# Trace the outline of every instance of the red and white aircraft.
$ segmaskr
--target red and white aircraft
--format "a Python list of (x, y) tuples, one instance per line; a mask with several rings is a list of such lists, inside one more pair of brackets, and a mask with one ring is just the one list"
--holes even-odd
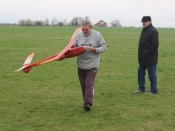
[(75, 31), (71, 38), (71, 39), (67, 46), (59, 53), (54, 55), (38, 61), (32, 64), (30, 64), (34, 56), (34, 53), (29, 54), (24, 63), (22, 67), (16, 70), (15, 72), (17, 72), (21, 70), (22, 70), (26, 73), (28, 73), (31, 69), (32, 67), (41, 65), (55, 60), (60, 60), (60, 61), (64, 59), (64, 58), (68, 58), (72, 57), (77, 56), (85, 52), (83, 47), (81, 46), (74, 48), (70, 48), (73, 46), (76, 34), (81, 31), (82, 27), (78, 27)]

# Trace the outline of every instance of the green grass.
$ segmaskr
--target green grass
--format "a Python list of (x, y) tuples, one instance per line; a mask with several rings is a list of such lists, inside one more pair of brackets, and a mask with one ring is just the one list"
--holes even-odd
[[(0, 131), (87, 131), (166, 131), (175, 131), (175, 106), (174, 102), (175, 98), (174, 78), (175, 52), (175, 38), (174, 40), (175, 29), (171, 28), (162, 29), (158, 29), (160, 42), (159, 51), (159, 61), (157, 70), (158, 78), (158, 86), (159, 94), (150, 96), (148, 95), (138, 95), (132, 94), (132, 91), (137, 89), (137, 66), (138, 68), (137, 54), (138, 42), (141, 28), (93, 28), (101, 32), (107, 43), (107, 51), (101, 55), (101, 61), (99, 70), (96, 78), (94, 104), (90, 112), (86, 112), (82, 107), (83, 102), (79, 83), (77, 75), (76, 58), (66, 59), (60, 62), (52, 62), (32, 69), (30, 73), (26, 74), (22, 72), (15, 73), (13, 72), (22, 65), (28, 54), (35, 52), (33, 62), (60, 52), (69, 41), (76, 27), (4, 27), (0, 26), (0, 111)], [(146, 88), (149, 92), (149, 82), (146, 75)]]

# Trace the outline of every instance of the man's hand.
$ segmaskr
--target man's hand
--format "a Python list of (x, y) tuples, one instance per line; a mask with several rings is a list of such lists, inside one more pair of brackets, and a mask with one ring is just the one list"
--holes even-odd
[(92, 47), (88, 47), (87, 50), (89, 52), (96, 52), (96, 49)]

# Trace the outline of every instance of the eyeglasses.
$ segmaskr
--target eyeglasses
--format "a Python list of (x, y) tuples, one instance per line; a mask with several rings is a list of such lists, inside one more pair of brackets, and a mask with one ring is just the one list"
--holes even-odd
[(88, 29), (82, 29), (82, 31), (86, 31), (87, 33)]

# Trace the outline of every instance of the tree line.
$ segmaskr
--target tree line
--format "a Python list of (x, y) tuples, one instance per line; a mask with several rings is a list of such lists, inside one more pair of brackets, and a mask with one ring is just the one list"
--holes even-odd
[[(64, 19), (60, 21), (59, 22), (57, 18), (53, 18), (51, 21), (51, 23), (47, 17), (44, 21), (40, 20), (37, 20), (33, 21), (29, 19), (22, 19), (17, 22), (19, 23), (15, 25), (24, 26), (77, 26), (81, 25), (82, 21), (85, 20), (90, 20), (90, 18), (86, 16), (87, 17), (82, 18), (84, 17), (75, 17), (69, 22), (68, 23), (66, 19)], [(112, 20), (114, 21), (110, 22), (112, 28), (113, 27), (122, 27), (121, 22), (118, 20)]]

